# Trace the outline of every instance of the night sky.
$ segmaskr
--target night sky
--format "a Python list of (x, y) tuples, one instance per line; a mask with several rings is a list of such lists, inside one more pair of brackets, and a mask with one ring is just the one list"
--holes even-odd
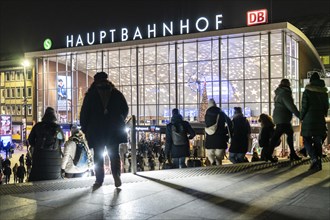
[[(65, 1), (27, 1), (1, 0), (0, 5), (0, 56), (2, 60), (13, 58), (14, 55), (21, 55), (25, 52), (38, 51), (43, 50), (43, 43), (44, 39), (49, 38), (53, 39), (54, 44), (63, 45), (63, 40), (67, 34), (74, 34), (95, 31), (115, 26), (119, 27), (131, 25), (135, 26), (152, 23), (159, 23), (163, 21), (176, 20), (184, 18), (192, 18), (216, 13), (220, 11), (226, 13), (226, 18), (230, 18), (238, 26), (245, 25), (240, 23), (246, 15), (247, 9), (258, 9), (268, 5), (271, 9), (269, 12), (269, 23), (276, 22), (287, 21), (292, 18), (321, 14), (330, 14), (330, 0), (213, 0), (186, 1), (180, 0), (143, 0), (127, 1), (123, 0), (113, 1), (109, 0), (105, 1), (94, 0), (86, 1), (69, 0)], [(232, 17), (239, 14), (243, 18), (237, 17)]]

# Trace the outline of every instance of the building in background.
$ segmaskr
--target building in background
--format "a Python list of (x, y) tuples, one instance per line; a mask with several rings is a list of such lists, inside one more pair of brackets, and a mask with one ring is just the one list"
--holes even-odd
[[(24, 76), (24, 68), (21, 63), (23, 59), (17, 59), (10, 61), (4, 61), (0, 62), (0, 115), (10, 115), (12, 122), (11, 132), (12, 136), (12, 140), (16, 142), (22, 142), (24, 135), (24, 129), (27, 128), (27, 136), (31, 129), (33, 122), (33, 100), (34, 84), (33, 86), (34, 78), (34, 70), (33, 65), (29, 67), (26, 67), (26, 79)], [(26, 116), (26, 124), (23, 122)], [(24, 89), (26, 89), (26, 93), (24, 93)]]

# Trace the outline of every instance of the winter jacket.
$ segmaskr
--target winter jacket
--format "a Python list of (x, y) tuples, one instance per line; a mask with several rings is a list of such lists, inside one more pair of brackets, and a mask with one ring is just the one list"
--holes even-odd
[[(166, 129), (166, 136), (165, 155), (168, 156), (170, 155), (173, 158), (185, 157), (189, 157), (190, 155), (190, 144), (189, 139), (193, 139), (195, 137), (196, 133), (188, 122), (183, 120), (181, 115), (173, 115), (171, 119), (171, 123), (167, 124)], [(182, 138), (181, 142), (184, 142), (184, 144), (180, 144), (178, 145), (174, 144), (173, 135), (176, 135), (173, 133), (173, 129), (176, 129), (177, 132), (182, 133)]]
[(49, 180), (61, 178), (61, 158), (62, 156), (61, 147), (64, 142), (64, 135), (62, 130), (60, 126), (54, 122), (47, 121), (43, 121), (37, 123), (32, 129), (28, 139), (29, 143), (31, 147), (32, 155), (32, 161), (33, 165), (29, 177), (29, 181)]
[(218, 126), (216, 132), (212, 135), (208, 135), (206, 132), (205, 148), (208, 149), (225, 149), (227, 148), (228, 134), (228, 130), (226, 126), (226, 120), (228, 123), (230, 132), (232, 133), (232, 123), (231, 119), (218, 107), (214, 106), (209, 108), (208, 108), (205, 114), (205, 123), (206, 127), (209, 127), (215, 124), (218, 114), (220, 114), (219, 117)]
[[(89, 168), (87, 158), (87, 152), (88, 148), (87, 143), (83, 138), (83, 137), (78, 134), (75, 135), (70, 137), (68, 141), (65, 143), (61, 169), (65, 170), (65, 173), (73, 174), (77, 174), (86, 172)], [(75, 158), (77, 158), (77, 162), (76, 163)], [(78, 154), (80, 155), (75, 155)]]
[(260, 147), (265, 149), (269, 149), (270, 145), (270, 141), (275, 131), (274, 126), (263, 126), (265, 127), (261, 127), (260, 132), (258, 138), (258, 142)]
[(297, 117), (299, 118), (299, 112), (296, 106), (295, 105), (293, 100), (291, 88), (286, 86), (280, 85), (275, 91), (274, 104), (273, 119), (275, 124), (287, 124), (291, 123), (292, 117), (292, 113)]
[(232, 121), (233, 123), (233, 133), (231, 141), (229, 152), (234, 153), (243, 153), (245, 154), (248, 150), (248, 144), (251, 132), (251, 128), (248, 120), (242, 115), (244, 114), (235, 114)]
[(327, 131), (325, 118), (327, 114), (329, 106), (328, 98), (327, 89), (323, 80), (313, 80), (310, 84), (306, 85), (305, 90), (303, 93), (302, 100), (301, 116), (302, 124), (301, 135), (305, 137), (316, 136), (325, 136)]
[(24, 177), (26, 174), (26, 170), (24, 166), (22, 165), (23, 166), (18, 166), (17, 171), (17, 177), (20, 178), (24, 178)]
[(104, 148), (104, 146), (113, 146), (118, 147), (120, 143), (127, 143), (127, 133), (125, 129), (125, 120), (128, 114), (128, 106), (125, 98), (121, 92), (117, 90), (111, 82), (107, 81), (103, 81), (101, 82), (94, 82), (85, 95), (80, 114), (80, 120), (81, 128), (85, 135), (90, 148)]

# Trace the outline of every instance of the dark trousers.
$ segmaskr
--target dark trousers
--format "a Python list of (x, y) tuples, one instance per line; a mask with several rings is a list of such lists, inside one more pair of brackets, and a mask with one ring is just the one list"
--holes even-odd
[(322, 136), (315, 136), (311, 137), (303, 137), (304, 142), (304, 146), (312, 161), (320, 160), (322, 157), (322, 146), (323, 140)]
[(289, 145), (290, 151), (290, 155), (292, 155), (296, 154), (294, 148), (293, 140), (293, 136), (294, 132), (291, 124), (289, 123), (285, 123), (283, 124), (277, 124), (273, 135), (270, 142), (270, 146), (268, 150), (267, 151), (266, 155), (268, 158), (271, 157), (275, 148), (276, 147), (277, 147), (279, 142), (282, 135), (285, 134), (287, 135), (287, 144)]
[[(102, 183), (103, 183), (105, 174), (104, 167), (104, 155), (103, 157), (104, 151), (104, 147), (99, 147), (101, 148), (94, 148), (94, 159), (95, 171), (96, 181)], [(110, 159), (111, 167), (111, 171), (113, 176), (120, 176), (121, 171), (120, 170), (120, 162), (119, 147), (119, 143), (118, 145), (114, 145), (106, 148), (108, 152)]]

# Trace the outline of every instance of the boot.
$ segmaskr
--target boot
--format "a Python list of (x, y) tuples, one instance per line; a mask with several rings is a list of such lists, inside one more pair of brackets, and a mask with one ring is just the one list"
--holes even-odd
[(290, 156), (290, 161), (298, 161), (302, 159), (303, 158), (299, 157), (296, 153), (291, 153)]
[(313, 171), (316, 172), (322, 170), (322, 166), (321, 161), (320, 159), (313, 159), (310, 166), (309, 171)]

